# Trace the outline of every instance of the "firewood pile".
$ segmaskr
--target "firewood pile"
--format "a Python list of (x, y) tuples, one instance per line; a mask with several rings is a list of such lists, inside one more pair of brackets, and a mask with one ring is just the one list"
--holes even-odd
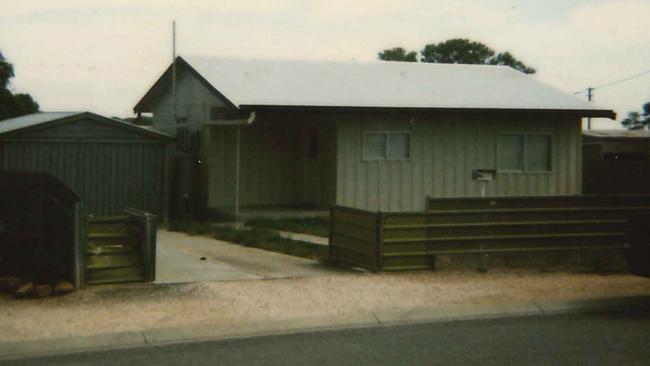
[(68, 281), (62, 280), (49, 283), (38, 283), (26, 278), (21, 278), (13, 276), (9, 276), (5, 277), (0, 277), (0, 293), (5, 293), (12, 294), (16, 299), (33, 298), (42, 298), (52, 296), (62, 295), (74, 292), (75, 289), (73, 284)]

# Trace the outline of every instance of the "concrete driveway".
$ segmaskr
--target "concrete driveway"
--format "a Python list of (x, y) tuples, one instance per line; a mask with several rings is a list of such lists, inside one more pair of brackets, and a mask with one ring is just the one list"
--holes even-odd
[(288, 278), (309, 277), (339, 274), (344, 270), (327, 267), (320, 262), (229, 243), (202, 236), (190, 236), (183, 233), (159, 230), (157, 234), (157, 264), (156, 283), (204, 282), (238, 280), (274, 278)]

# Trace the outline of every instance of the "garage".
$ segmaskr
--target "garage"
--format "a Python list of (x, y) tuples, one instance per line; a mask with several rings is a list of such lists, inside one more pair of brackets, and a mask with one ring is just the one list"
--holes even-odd
[(133, 207), (165, 218), (167, 211), (167, 179), (166, 148), (172, 137), (165, 134), (88, 112), (43, 112), (0, 121), (0, 170), (11, 171), (48, 173), (71, 189), (79, 198), (82, 217), (88, 215), (103, 216), (121, 214), (125, 207)]

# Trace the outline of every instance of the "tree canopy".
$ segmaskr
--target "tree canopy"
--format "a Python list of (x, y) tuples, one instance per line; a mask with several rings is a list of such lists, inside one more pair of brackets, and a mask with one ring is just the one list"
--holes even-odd
[(418, 52), (414, 51), (407, 52), (404, 48), (400, 47), (395, 47), (391, 49), (387, 49), (383, 51), (378, 53), (379, 60), (390, 61), (400, 61), (413, 62), (417, 62)]
[(650, 128), (650, 102), (646, 102), (642, 107), (642, 112), (635, 111), (629, 112), (627, 117), (620, 122), (625, 127), (631, 130), (635, 130), (642, 129), (645, 127)]
[(36, 112), (39, 110), (39, 106), (29, 94), (15, 94), (9, 89), (10, 79), (15, 77), (13, 65), (5, 59), (0, 51), (0, 120), (2, 120)]
[[(483, 43), (457, 38), (438, 43), (427, 44), (419, 53), (421, 62), (463, 64), (472, 64), (503, 65), (512, 67), (524, 73), (529, 74), (536, 73), (535, 69), (525, 65), (524, 63), (518, 60), (509, 52), (497, 52)], [(408, 51), (400, 47), (395, 47), (378, 53), (379, 60), (388, 61), (417, 61), (418, 52), (414, 51)]]

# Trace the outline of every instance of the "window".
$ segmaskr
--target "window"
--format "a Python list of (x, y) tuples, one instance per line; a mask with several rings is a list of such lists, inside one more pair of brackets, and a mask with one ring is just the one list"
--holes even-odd
[(366, 133), (364, 137), (364, 159), (369, 160), (375, 160), (386, 159), (386, 143), (387, 139), (385, 133)]
[(388, 143), (387, 154), (389, 160), (408, 160), (410, 157), (410, 135), (407, 133), (388, 133)]
[(387, 132), (368, 132), (364, 133), (363, 150), (363, 160), (406, 160), (410, 159), (410, 133), (406, 132), (395, 132), (389, 131)]
[(497, 144), (498, 169), (502, 171), (517, 171), (540, 172), (547, 172), (552, 170), (551, 158), (552, 154), (551, 149), (551, 141), (552, 139), (550, 134), (499, 134)]
[(526, 170), (531, 171), (551, 171), (551, 135), (543, 135), (526, 135)]

